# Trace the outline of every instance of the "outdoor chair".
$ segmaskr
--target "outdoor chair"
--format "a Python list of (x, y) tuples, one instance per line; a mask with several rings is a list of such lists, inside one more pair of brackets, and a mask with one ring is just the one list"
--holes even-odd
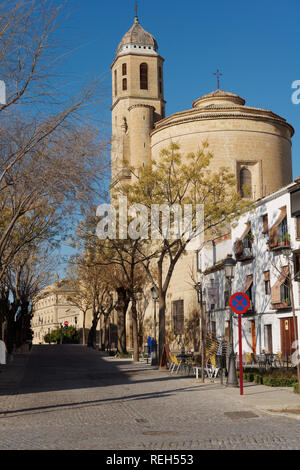
[(281, 367), (282, 365), (282, 352), (280, 351), (278, 351), (275, 356), (272, 363), (272, 366), (277, 367)]
[(216, 356), (214, 355), (212, 355), (209, 360), (209, 364), (208, 362), (205, 368), (205, 372), (206, 372), (208, 377), (211, 378), (216, 378), (218, 374), (220, 368), (216, 367)]
[(169, 370), (171, 373), (176, 372), (177, 375), (181, 367), (182, 363), (180, 360), (179, 362), (177, 358), (174, 354), (170, 353), (169, 355), (170, 355), (171, 362)]
[(251, 353), (245, 352), (245, 356), (246, 362), (245, 366), (247, 367), (252, 366), (253, 362), (253, 359)]

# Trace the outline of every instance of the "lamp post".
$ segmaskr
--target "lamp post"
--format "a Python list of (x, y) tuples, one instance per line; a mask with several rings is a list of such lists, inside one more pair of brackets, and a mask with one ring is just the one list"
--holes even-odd
[(158, 291), (157, 290), (155, 286), (154, 285), (151, 289), (151, 292), (152, 298), (154, 302), (154, 348), (152, 358), (152, 365), (157, 365), (157, 335), (156, 331), (157, 327), (156, 322), (156, 303), (159, 297)]
[[(229, 387), (237, 387), (238, 385), (235, 360), (234, 354), (233, 331), (233, 313), (230, 308), (230, 352), (228, 368), (227, 385)], [(235, 273), (236, 260), (234, 260), (231, 254), (228, 254), (223, 264), (225, 271), (225, 276), (228, 282), (229, 286), (229, 297), (233, 293), (231, 292), (232, 288), (232, 281), (234, 277)]]
[(200, 329), (201, 349), (201, 375), (202, 381), (204, 384), (204, 378), (205, 358), (205, 347), (204, 328), (203, 307), (202, 282), (197, 282), (194, 287), (195, 288), (197, 292), (198, 302), (200, 306), (200, 326), (199, 324)]

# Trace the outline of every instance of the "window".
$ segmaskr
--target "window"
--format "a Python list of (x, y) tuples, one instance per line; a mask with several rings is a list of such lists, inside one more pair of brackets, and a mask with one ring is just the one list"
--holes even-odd
[(271, 294), (270, 279), (270, 271), (265, 271), (264, 274), (265, 293), (265, 295), (269, 295)]
[(281, 302), (283, 303), (288, 303), (286, 304), (290, 305), (290, 290), (289, 286), (286, 281), (285, 283), (281, 284), (280, 289), (280, 294)]
[(281, 208), (280, 209), (280, 213), (278, 218), (274, 225), (270, 228), (269, 233), (269, 248), (272, 249), (278, 247), (279, 243), (285, 244), (289, 244), (289, 236), (287, 232), (287, 213), (286, 206), (285, 206)]
[(123, 78), (122, 83), (122, 87), (123, 91), (127, 90), (127, 78)]
[(175, 335), (180, 335), (184, 334), (184, 301), (182, 300), (177, 300), (172, 302), (172, 308), (173, 326), (173, 330)]
[(125, 75), (127, 75), (127, 65), (128, 64), (124, 63), (122, 65), (122, 73), (123, 77)]
[(148, 66), (146, 63), (142, 63), (140, 66), (140, 89), (148, 90)]
[(296, 239), (299, 240), (300, 240), (300, 216), (297, 216), (296, 219)]
[(268, 232), (268, 214), (264, 214), (262, 217), (263, 225), (263, 229), (262, 233), (265, 234), (269, 233)]
[(300, 252), (298, 251), (293, 254), (294, 266), (294, 280), (299, 282), (300, 280)]
[(114, 93), (116, 97), (117, 95), (117, 72), (115, 69), (114, 76)]
[(282, 306), (280, 305), (284, 303), (290, 304), (289, 298), (290, 300), (289, 283), (289, 267), (287, 266), (283, 266), (281, 270), (281, 272), (275, 284), (272, 286), (271, 291), (271, 301), (273, 305), (273, 308), (277, 308)]
[(251, 198), (252, 196), (252, 179), (250, 170), (246, 168), (242, 168), (240, 172), (240, 187), (241, 195), (244, 199), (246, 197)]
[(288, 232), (287, 223), (287, 218), (286, 216), (280, 224), (279, 223), (277, 234), (278, 240), (279, 242), (283, 240), (286, 236)]

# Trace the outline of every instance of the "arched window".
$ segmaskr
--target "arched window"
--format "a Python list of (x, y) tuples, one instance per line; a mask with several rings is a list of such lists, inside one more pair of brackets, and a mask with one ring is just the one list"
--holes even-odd
[(148, 90), (148, 66), (146, 63), (142, 63), (140, 66), (140, 89)]
[(127, 75), (127, 65), (128, 64), (124, 63), (122, 65), (122, 73), (123, 77), (125, 75)]
[(123, 90), (127, 90), (127, 78), (124, 78), (122, 81), (122, 88)]
[(241, 196), (243, 197), (247, 197), (251, 198), (252, 196), (252, 179), (250, 170), (246, 168), (242, 168), (240, 172), (240, 188)]

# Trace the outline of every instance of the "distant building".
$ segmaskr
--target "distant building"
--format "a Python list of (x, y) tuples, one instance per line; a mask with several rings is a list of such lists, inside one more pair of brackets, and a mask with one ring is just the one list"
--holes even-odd
[[(299, 333), (300, 287), (300, 177), (294, 182), (256, 202), (254, 210), (240, 218), (237, 225), (232, 228), (230, 233), (211, 242), (198, 252), (198, 280), (202, 283), (203, 293), (206, 309), (207, 329), (218, 336), (230, 336), (229, 323), (230, 317), (229, 300), (230, 294), (229, 285), (225, 277), (223, 262), (227, 255), (231, 253), (237, 261), (235, 275), (232, 284), (232, 292), (246, 292), (251, 301), (250, 310), (242, 316), (243, 342), (243, 352), (259, 353), (276, 353), (280, 350), (283, 357), (290, 356), (295, 349), (292, 345), (295, 340), (291, 302), (291, 292), (288, 280), (289, 272), (292, 279), (294, 301)], [(237, 318), (234, 318), (234, 341), (236, 352), (238, 339)]]
[[(45, 343), (44, 340), (44, 336), (64, 324), (65, 321), (68, 321), (68, 325), (75, 327), (81, 331), (81, 341), (82, 343), (83, 313), (76, 306), (71, 304), (68, 300), (68, 297), (74, 292), (71, 288), (67, 280), (61, 280), (52, 284), (41, 291), (39, 295), (40, 299), (35, 303), (33, 311), (33, 317), (31, 322), (31, 326), (33, 331), (33, 344)], [(86, 320), (86, 337), (91, 324), (91, 320), (89, 312), (88, 312)]]

